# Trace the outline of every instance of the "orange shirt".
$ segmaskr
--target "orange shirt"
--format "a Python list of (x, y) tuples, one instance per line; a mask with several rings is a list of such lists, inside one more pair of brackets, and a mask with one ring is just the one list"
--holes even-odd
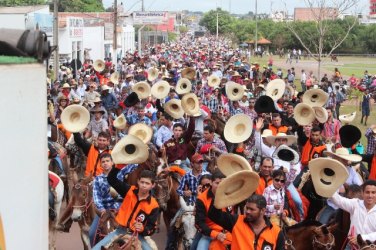
[(287, 134), (288, 128), (287, 126), (281, 126), (278, 128), (277, 129), (274, 125), (270, 124), (269, 123), (269, 128), (272, 132), (273, 136), (275, 136), (279, 133), (283, 133)]

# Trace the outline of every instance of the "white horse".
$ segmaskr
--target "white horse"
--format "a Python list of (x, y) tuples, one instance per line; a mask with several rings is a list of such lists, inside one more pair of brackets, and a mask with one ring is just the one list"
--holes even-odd
[(183, 238), (182, 236), (182, 241), (183, 245), (180, 247), (179, 245), (179, 249), (183, 248), (184, 249), (189, 249), (192, 244), (197, 230), (195, 226), (195, 218), (194, 211), (195, 207), (194, 205), (190, 205), (188, 206), (184, 200), (180, 195), (181, 213), (181, 220), (184, 231)]
[(56, 227), (60, 217), (60, 209), (61, 207), (64, 194), (64, 186), (63, 182), (58, 175), (57, 175), (49, 170), (49, 175), (53, 175), (54, 177), (58, 178), (59, 182), (55, 188), (55, 199), (54, 208), (56, 215), (56, 216), (54, 220), (49, 219), (49, 249), (54, 250), (52, 249), (56, 249)]

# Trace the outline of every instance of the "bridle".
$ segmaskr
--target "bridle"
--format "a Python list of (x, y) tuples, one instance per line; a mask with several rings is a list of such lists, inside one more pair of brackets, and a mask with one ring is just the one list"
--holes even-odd
[(166, 176), (166, 178), (164, 179), (158, 179), (154, 182), (156, 182), (158, 187), (160, 187), (161, 190), (166, 190), (163, 188), (165, 187), (160, 184), (161, 182), (164, 183), (166, 182), (167, 184), (167, 192), (162, 196), (157, 198), (158, 201), (163, 201), (163, 203), (159, 202), (161, 206), (162, 205), (167, 204), (167, 203), (170, 198), (170, 194), (172, 190), (173, 186), (172, 179), (170, 176)]
[(358, 250), (376, 249), (376, 243), (372, 244), (371, 244), (363, 247)]
[(334, 248), (335, 244), (335, 238), (333, 234), (331, 233), (328, 234), (328, 235), (331, 240), (329, 243), (322, 243), (322, 242), (318, 240), (316, 236), (314, 236), (312, 243), (313, 246), (317, 245), (316, 244), (320, 246), (320, 247), (324, 247), (325, 249), (330, 250)]
[(93, 199), (89, 199), (89, 185), (85, 185), (78, 183), (74, 185), (74, 189), (79, 190), (83, 187), (85, 189), (82, 189), (86, 192), (85, 197), (85, 203), (82, 205), (71, 206), (75, 209), (76, 208), (77, 208), (81, 210), (86, 215), (89, 208), (92, 204), (93, 203)]

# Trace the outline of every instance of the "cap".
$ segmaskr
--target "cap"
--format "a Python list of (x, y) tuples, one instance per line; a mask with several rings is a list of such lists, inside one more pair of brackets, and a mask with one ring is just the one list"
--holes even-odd
[(200, 154), (196, 153), (191, 157), (191, 161), (194, 162), (204, 161), (203, 160), (203, 156)]

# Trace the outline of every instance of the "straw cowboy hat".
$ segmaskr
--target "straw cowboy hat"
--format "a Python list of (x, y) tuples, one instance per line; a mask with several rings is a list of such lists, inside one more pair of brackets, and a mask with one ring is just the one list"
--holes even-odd
[(268, 129), (264, 129), (261, 135), (262, 138), (265, 138), (269, 136), (272, 136), (273, 134), (272, 130)]
[(280, 145), (273, 153), (272, 157), (278, 159), (289, 162), (292, 164), (297, 164), (299, 161), (299, 155), (296, 151), (289, 147), (285, 145)]
[(285, 82), (281, 79), (276, 79), (271, 81), (267, 84), (266, 91), (266, 95), (271, 97), (274, 101), (276, 101), (281, 98), (284, 94), (286, 86)]
[(311, 123), (315, 120), (316, 116), (315, 117), (315, 112), (312, 107), (308, 104), (304, 103), (300, 103), (294, 107), (294, 117), (296, 121), (299, 125), (307, 125)]
[(342, 147), (336, 149), (335, 152), (332, 152), (328, 151), (324, 153), (328, 156), (329, 156), (333, 158), (339, 158), (347, 161), (354, 162), (361, 162), (362, 160), (362, 156), (355, 154), (350, 154), (347, 148)]
[(151, 88), (149, 84), (147, 82), (143, 81), (139, 82), (137, 82), (134, 86), (133, 84), (132, 90), (138, 94), (139, 99), (145, 99), (149, 97), (151, 92)]
[(181, 95), (186, 94), (191, 92), (192, 86), (191, 81), (189, 79), (185, 78), (181, 78), (177, 83), (175, 89), (176, 93), (179, 95)]
[(197, 97), (196, 94), (192, 93), (190, 93), (184, 95), (181, 100), (181, 104), (184, 111), (186, 113), (191, 116), (196, 116), (199, 112), (201, 115), (200, 111), (199, 102)]
[(226, 176), (230, 176), (240, 171), (245, 170), (252, 171), (252, 169), (248, 161), (243, 157), (239, 155), (230, 153), (224, 153), (226, 154), (221, 154), (217, 159), (217, 165), (221, 172)]
[(252, 134), (253, 122), (251, 118), (247, 115), (243, 114), (238, 114), (233, 116), (226, 122), (224, 130), (224, 136), (226, 140), (232, 143), (238, 143), (243, 142), (248, 139), (251, 135)]
[(327, 108), (319, 107), (312, 107), (314, 111), (316, 119), (321, 123), (325, 123), (328, 119), (328, 113), (326, 109)]
[(329, 96), (327, 93), (320, 89), (310, 89), (303, 94), (303, 103), (307, 104), (312, 107), (321, 107), (325, 105), (327, 103)]
[(158, 77), (159, 73), (158, 69), (153, 67), (152, 67), (150, 68), (149, 68), (147, 72), (148, 74), (148, 79), (151, 83), (153, 81)]
[(276, 112), (275, 104), (273, 99), (271, 97), (267, 96), (260, 96), (256, 101), (255, 106), (254, 108), (257, 113), (272, 113)]
[(217, 86), (219, 86), (220, 82), (221, 81), (219, 77), (213, 74), (212, 75), (208, 77), (207, 82), (208, 86), (213, 88)]
[(113, 72), (115, 73), (112, 73), (110, 77), (110, 81), (117, 85), (119, 82), (120, 74), (117, 72)]
[(68, 83), (64, 83), (62, 87), (63, 89), (66, 88), (71, 88), (71, 87)]
[(122, 114), (116, 118), (113, 123), (114, 127), (117, 129), (121, 130), (126, 128), (127, 122), (125, 117), (124, 114)]
[(249, 197), (254, 193), (258, 186), (260, 176), (255, 172), (244, 170), (233, 174), (225, 178), (221, 182), (218, 186), (216, 191), (216, 195), (214, 203), (214, 206), (219, 209), (235, 205), (243, 201)]
[(196, 70), (193, 68), (190, 67), (186, 68), (181, 71), (181, 76), (184, 78), (188, 78), (186, 79), (193, 80), (195, 78), (196, 74)]
[(144, 143), (146, 144), (149, 143), (152, 138), (153, 134), (153, 129), (149, 126), (143, 123), (137, 123), (129, 127), (128, 134), (131, 135), (135, 136), (138, 138)]
[(356, 111), (354, 112), (353, 112), (350, 114), (340, 115), (339, 118), (340, 121), (345, 124), (349, 124), (349, 123), (353, 122), (354, 118), (355, 120), (356, 115)]
[(107, 85), (103, 85), (101, 88), (101, 92), (111, 90), (111, 88)]
[(170, 86), (168, 82), (166, 81), (160, 81), (156, 83), (151, 87), (151, 92), (152, 96), (153, 96), (158, 99), (162, 99), (168, 96), (169, 90), (170, 92)]
[(65, 129), (73, 133), (84, 131), (90, 121), (90, 114), (88, 110), (84, 107), (80, 105), (74, 104), (69, 106), (64, 109), (61, 115), (61, 121), (64, 126)]
[(362, 134), (358, 127), (351, 125), (345, 125), (341, 127), (339, 131), (340, 141), (341, 139), (341, 145), (348, 148), (351, 147), (359, 141), (360, 141)]
[(287, 145), (289, 145), (289, 146), (296, 143), (297, 142), (297, 138), (295, 136), (291, 135), (287, 135), (284, 133), (279, 133), (275, 136), (270, 136), (266, 137), (266, 140), (269, 144), (274, 145), (275, 145), (275, 140), (278, 139), (287, 139)]
[(241, 99), (242, 99), (244, 92), (244, 88), (239, 84), (231, 81), (226, 83), (226, 87), (225, 89), (227, 97), (232, 101), (237, 101)]
[(310, 171), (311, 177), (315, 190), (317, 194), (323, 197), (328, 197), (326, 198), (332, 197), (335, 192), (337, 191), (340, 186), (344, 184), (348, 177), (349, 173), (346, 167), (340, 162), (336, 160), (328, 158), (317, 158), (310, 161), (308, 166)]
[(144, 162), (148, 159), (148, 149), (147, 145), (143, 143), (140, 139), (135, 136), (131, 135), (127, 135), (121, 139), (114, 147), (111, 154), (115, 164), (140, 164)]
[(90, 112), (91, 113), (93, 114), (99, 112), (100, 114), (101, 112), (103, 116), (106, 112), (104, 108), (105, 107), (95, 107), (91, 109)]
[(98, 72), (102, 72), (105, 68), (105, 62), (102, 60), (99, 59), (95, 61), (93, 65), (94, 69)]
[(181, 100), (176, 99), (172, 99), (166, 103), (165, 104), (164, 109), (169, 115), (175, 119), (179, 119), (184, 116), (184, 111), (181, 104)]

